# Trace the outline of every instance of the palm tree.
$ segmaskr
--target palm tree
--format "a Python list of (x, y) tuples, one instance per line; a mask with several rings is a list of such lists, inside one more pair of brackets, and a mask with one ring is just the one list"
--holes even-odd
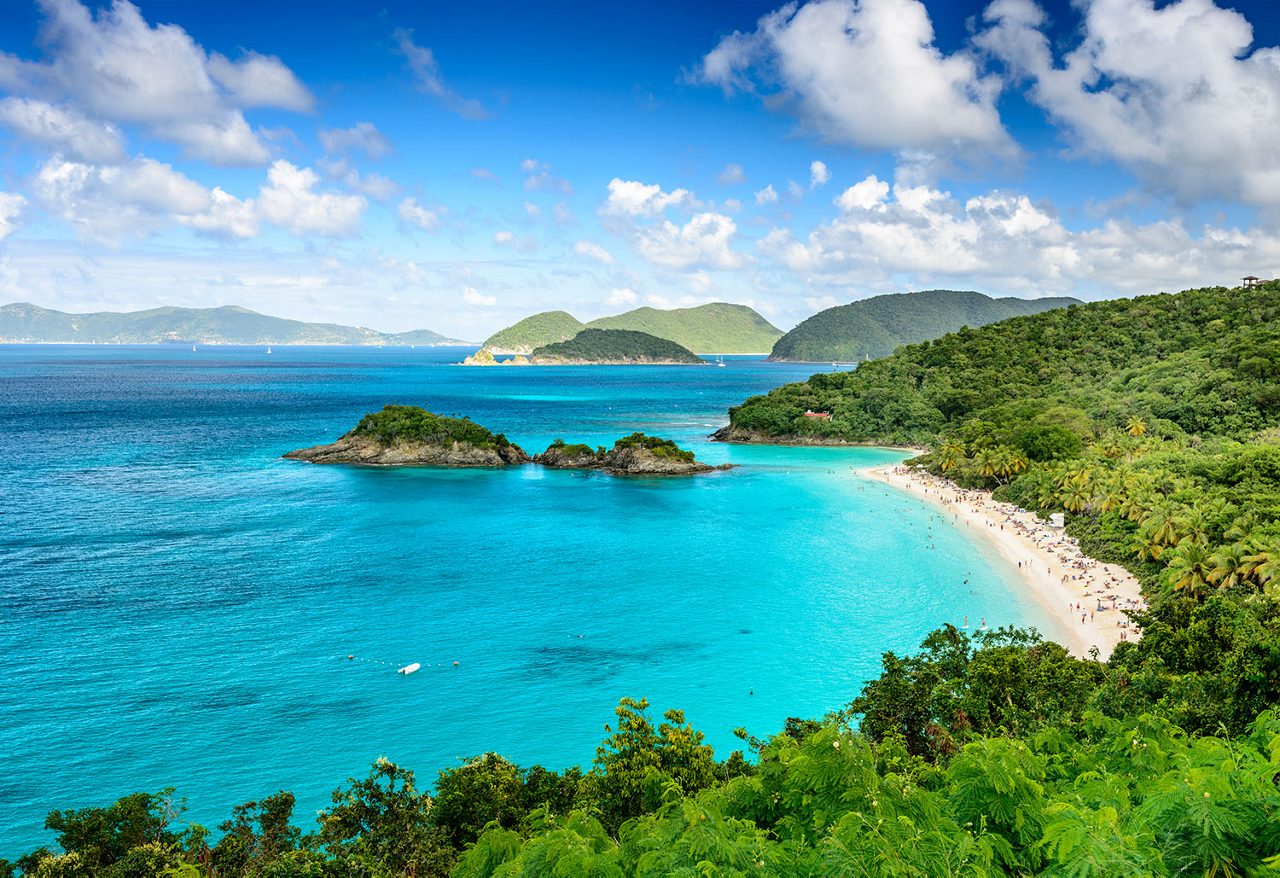
[(1244, 559), (1247, 566), (1249, 576), (1260, 584), (1265, 587), (1273, 583), (1280, 582), (1280, 551), (1271, 546), (1257, 547), (1255, 551)]
[[(1141, 521), (1139, 536), (1146, 544), (1145, 556), (1159, 559), (1164, 548), (1179, 543), (1185, 535), (1182, 526), (1182, 519), (1186, 509), (1171, 501), (1165, 500), (1155, 505)], [(1143, 555), (1143, 549), (1139, 548), (1139, 554)]]
[(1210, 580), (1210, 555), (1204, 544), (1189, 538), (1181, 541), (1169, 554), (1167, 568), (1165, 572), (1166, 580), (1175, 591), (1199, 600), (1203, 598)]
[(938, 452), (940, 469), (945, 473), (954, 470), (965, 458), (965, 451), (964, 446), (953, 440), (949, 440), (941, 445)]
[(1125, 429), (1130, 436), (1135, 437), (1140, 437), (1146, 434), (1147, 428), (1145, 421), (1141, 417), (1133, 416), (1128, 419)]
[(1232, 588), (1248, 580), (1253, 569), (1249, 561), (1249, 548), (1241, 543), (1237, 542), (1220, 548), (1209, 558), (1210, 568), (1207, 580), (1221, 589)]

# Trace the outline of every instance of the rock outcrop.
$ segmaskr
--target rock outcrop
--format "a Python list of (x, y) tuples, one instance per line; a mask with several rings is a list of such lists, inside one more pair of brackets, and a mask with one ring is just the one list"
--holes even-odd
[(618, 475), (690, 475), (728, 469), (731, 465), (712, 466), (696, 460), (691, 452), (683, 451), (671, 441), (636, 433), (617, 441), (612, 449), (593, 449), (583, 444), (568, 444), (558, 441), (534, 458), (535, 462), (550, 468), (565, 469), (591, 469)]
[(407, 441), (384, 443), (372, 437), (348, 433), (333, 443), (295, 450), (284, 454), (285, 458), (316, 463), (339, 463), (386, 466), (493, 467), (498, 467), (528, 463), (532, 459), (518, 446), (511, 444), (504, 447), (481, 447), (465, 442), (438, 443)]

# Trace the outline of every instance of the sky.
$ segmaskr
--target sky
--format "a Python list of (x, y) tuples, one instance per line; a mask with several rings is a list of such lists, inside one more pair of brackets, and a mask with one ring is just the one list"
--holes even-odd
[(274, 315), (400, 331), (422, 327), (472, 341), (535, 311), (564, 308), (583, 320), (644, 305), (669, 308), (723, 300), (751, 305), (783, 329), (826, 307), (888, 292), (947, 288), (1026, 297), (1070, 295), (1089, 300), (1280, 275), (1280, 4), (1264, 0), (1217, 6), (1210, 0), (830, 0), (782, 5), (772, 2), (353, 3), (0, 0), (0, 299), (71, 311), (240, 305)]

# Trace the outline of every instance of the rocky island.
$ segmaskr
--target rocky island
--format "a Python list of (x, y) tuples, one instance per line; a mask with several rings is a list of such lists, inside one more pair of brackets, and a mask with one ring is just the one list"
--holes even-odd
[(603, 329), (585, 329), (569, 340), (545, 345), (534, 350), (529, 361), (535, 365), (706, 365), (707, 361), (675, 342), (638, 331)]
[(533, 460), (541, 465), (558, 469), (593, 469), (619, 475), (687, 475), (729, 469), (729, 464), (714, 467), (696, 460), (693, 453), (682, 449), (674, 442), (637, 432), (616, 441), (612, 449), (599, 448), (594, 450), (586, 444), (567, 444), (562, 440), (557, 440)]
[(730, 464), (714, 467), (696, 460), (693, 453), (680, 448), (675, 442), (637, 432), (616, 441), (612, 449), (595, 448), (582, 444), (567, 444), (558, 439), (542, 454), (531, 458), (517, 445), (466, 418), (445, 417), (416, 406), (388, 405), (378, 412), (366, 414), (356, 426), (333, 443), (287, 452), (284, 458), (314, 463), (383, 466), (498, 467), (534, 463), (556, 469), (592, 469), (618, 475), (689, 475), (730, 468)]
[(283, 457), (315, 463), (339, 463), (388, 466), (498, 467), (527, 463), (531, 459), (520, 447), (509, 442), (503, 434), (495, 434), (468, 419), (440, 416), (417, 406), (389, 405), (378, 412), (365, 415), (356, 426), (333, 443), (291, 451)]

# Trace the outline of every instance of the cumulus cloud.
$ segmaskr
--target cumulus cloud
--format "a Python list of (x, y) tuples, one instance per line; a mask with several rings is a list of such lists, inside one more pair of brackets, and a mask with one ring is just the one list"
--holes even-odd
[(488, 114), (480, 102), (474, 99), (464, 98), (446, 84), (440, 72), (439, 65), (430, 48), (416, 45), (413, 41), (413, 31), (408, 29), (398, 29), (393, 32), (397, 52), (403, 56), (413, 76), (416, 90), (438, 99), (443, 107), (465, 118), (475, 120), (487, 118)]
[(478, 307), (489, 307), (495, 305), (497, 301), (496, 297), (490, 295), (486, 295), (481, 293), (473, 287), (468, 286), (464, 288), (462, 298), (467, 304)]
[(316, 164), (328, 178), (340, 181), (351, 190), (366, 195), (378, 202), (388, 202), (400, 193), (402, 187), (395, 180), (375, 172), (362, 172), (357, 169), (345, 158), (336, 159), (323, 157)]
[(338, 155), (359, 152), (374, 160), (381, 159), (390, 153), (392, 149), (390, 141), (371, 122), (363, 121), (349, 128), (343, 129), (320, 129), (318, 135), (321, 145), (327, 154)]
[(787, 229), (773, 229), (757, 246), (779, 266), (808, 278), (813, 284), (844, 288), (854, 285), (891, 286), (905, 276), (914, 283), (1028, 293), (1137, 293), (1221, 282), (1269, 265), (1280, 265), (1280, 236), (1262, 229), (1244, 230), (1208, 225), (1194, 233), (1177, 220), (1140, 224), (1110, 220), (1095, 228), (1076, 231), (1065, 227), (1052, 208), (1016, 192), (992, 191), (960, 201), (947, 192), (926, 186), (889, 185), (871, 176), (846, 190), (836, 201), (841, 213), (800, 239)]
[(315, 191), (319, 179), (315, 172), (306, 168), (299, 168), (284, 160), (277, 160), (269, 168), (267, 184), (260, 189), (258, 204), (262, 216), (273, 224), (298, 234), (312, 233), (333, 238), (356, 232), (367, 204), (366, 199), (360, 196)]
[(984, 74), (968, 52), (945, 54), (935, 46), (932, 22), (921, 0), (819, 0), (800, 6), (792, 3), (760, 18), (755, 32), (730, 34), (702, 59), (700, 80), (721, 86), (726, 92), (743, 91), (759, 95), (769, 107), (786, 109), (819, 135), (831, 141), (863, 148), (897, 151), (914, 150), (947, 155), (1014, 151), (1013, 143), (1000, 121), (995, 102), (1001, 87), (999, 78)]
[(596, 242), (585, 240), (578, 240), (574, 246), (574, 253), (592, 258), (605, 265), (611, 265), (615, 263), (615, 257), (607, 250)]
[(723, 185), (734, 185), (742, 183), (746, 180), (743, 165), (731, 163), (726, 165), (724, 169), (718, 177), (718, 181)]
[(741, 266), (745, 260), (730, 247), (737, 230), (736, 225), (730, 217), (712, 212), (696, 213), (683, 227), (666, 220), (654, 226), (642, 227), (637, 230), (637, 248), (641, 255), (655, 264), (669, 268), (685, 268), (704, 265), (719, 268), (731, 269)]
[(46, 210), (68, 222), (87, 238), (110, 241), (147, 234), (172, 223), (183, 224), (203, 233), (232, 238), (253, 236), (257, 230), (252, 201), (242, 202), (220, 189), (210, 191), (166, 164), (144, 158), (117, 165), (97, 166), (54, 157), (44, 163), (32, 181), (33, 192)]
[[(187, 155), (219, 164), (261, 164), (268, 160), (270, 152), (244, 119), (242, 108), (267, 106), (296, 111), (310, 109), (314, 99), (279, 59), (250, 52), (237, 61), (207, 53), (178, 25), (149, 25), (134, 4), (119, 0), (95, 13), (76, 0), (45, 0), (40, 40), (49, 58), (44, 61), (28, 61), (0, 52), (0, 83), (10, 94), (39, 100), (99, 123), (139, 123), (153, 135), (180, 145)], [(67, 147), (66, 153), (82, 159), (105, 160), (105, 155), (77, 154)]]
[(402, 223), (409, 224), (428, 231), (433, 230), (439, 226), (446, 211), (445, 207), (437, 206), (422, 206), (414, 197), (407, 197), (400, 202), (397, 211), (397, 216)]
[(242, 58), (234, 62), (220, 54), (214, 53), (208, 59), (208, 70), (213, 79), (223, 86), (234, 103), (242, 107), (271, 107), (307, 113), (314, 107), (314, 98), (288, 67), (275, 57), (248, 51)]
[(975, 38), (977, 43), (1030, 83), (1029, 97), (1069, 132), (1072, 143), (1083, 154), (1112, 159), (1134, 170), (1151, 187), (1188, 201), (1214, 195), (1257, 205), (1280, 205), (1280, 152), (1273, 143), (1280, 120), (1280, 47), (1249, 49), (1253, 39), (1250, 23), (1236, 11), (1216, 7), (1210, 0), (1178, 0), (1156, 6), (1152, 0), (1093, 0), (1085, 5), (1081, 40), (1058, 61), (1045, 30), (1045, 14), (1032, 0), (995, 0), (984, 13), (991, 26)]
[(71, 107), (61, 107), (36, 99), (10, 97), (0, 100), (0, 122), (23, 138), (79, 160), (95, 163), (108, 163), (123, 160), (125, 152), (123, 138), (118, 128), (111, 124), (93, 120)]
[(826, 184), (830, 179), (830, 173), (826, 164), (819, 160), (814, 160), (810, 165), (810, 188), (817, 188)]
[(691, 192), (680, 187), (670, 192), (664, 192), (659, 184), (646, 184), (636, 181), (625, 181), (615, 177), (608, 185), (608, 196), (603, 209), (606, 213), (631, 217), (650, 217), (658, 215), (671, 206), (696, 206), (697, 202)]
[(0, 192), (0, 242), (20, 228), (19, 219), (28, 202), (26, 198), (16, 193)]
[(759, 190), (754, 193), (755, 201), (757, 205), (775, 204), (780, 200), (778, 194), (771, 183), (763, 189)]

